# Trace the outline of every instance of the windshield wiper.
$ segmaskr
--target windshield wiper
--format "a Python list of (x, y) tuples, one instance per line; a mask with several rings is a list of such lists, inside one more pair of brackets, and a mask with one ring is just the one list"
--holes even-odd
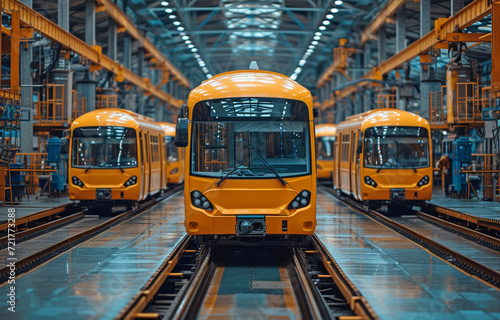
[(88, 166), (84, 172), (84, 173), (88, 173), (86, 172), (94, 166), (92, 165), (89, 166), (89, 168)]
[(257, 152), (253, 146), (249, 146), (249, 148), (250, 150), (255, 152), (255, 153), (258, 157), (271, 171), (277, 177), (281, 183), (285, 186), (287, 183), (265, 159)]
[(230, 175), (234, 173), (234, 172), (239, 170), (241, 168), (236, 167), (232, 169), (218, 180), (216, 183), (216, 186), (218, 186)]
[(377, 173), (385, 166), (386, 162), (385, 162), (377, 169), (376, 173)]

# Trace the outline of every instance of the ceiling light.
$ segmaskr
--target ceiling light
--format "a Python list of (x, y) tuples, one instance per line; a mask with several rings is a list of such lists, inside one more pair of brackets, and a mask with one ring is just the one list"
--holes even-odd
[(326, 30), (326, 27), (325, 26), (321, 26), (320, 25), (319, 30), (323, 30), (322, 31)]
[(184, 31), (184, 28), (180, 26), (176, 29), (179, 31)]
[(196, 52), (199, 50), (196, 48), (192, 48), (191, 50), (192, 52)]
[(206, 74), (207, 79), (209, 79), (213, 76), (211, 74)]
[(325, 18), (329, 19), (333, 19), (335, 17), (331, 14), (329, 14), (325, 16), (327, 17)]
[(173, 24), (177, 26), (181, 24), (179, 21), (174, 21)]
[(203, 67), (202, 70), (203, 72), (208, 73), (209, 71), (207, 67)]
[(193, 44), (189, 44), (188, 47), (189, 48), (193, 48), (195, 46)]
[(196, 57), (194, 58), (200, 58), (202, 57), (198, 54), (193, 55)]
[(169, 18), (171, 19), (175, 19), (176, 17), (176, 15), (170, 15)]
[(317, 45), (318, 43), (318, 41), (312, 41), (311, 44), (313, 45)]
[(312, 39), (316, 40), (320, 40), (321, 38), (321, 36), (314, 36), (314, 38)]
[(335, 5), (342, 5), (343, 3), (344, 2), (340, 0), (336, 0), (338, 1), (335, 1)]
[(297, 78), (297, 74), (291, 74), (293, 75), (289, 77), (293, 80), (296, 80)]
[(168, 13), (172, 13), (174, 11), (170, 8), (168, 8), (164, 10), (166, 11), (164, 12)]
[(189, 40), (189, 36), (185, 35), (183, 37), (182, 35), (182, 40)]
[(322, 36), (322, 33), (320, 32), (316, 32), (315, 35), (318, 36)]
[(332, 8), (331, 11), (333, 13), (337, 13), (340, 11), (336, 8)]
[(307, 60), (303, 59), (299, 61), (299, 66), (303, 66), (306, 62), (306, 61)]
[(200, 61), (198, 62), (200, 67), (205, 67), (205, 62), (204, 61)]
[(170, 3), (166, 1), (162, 1), (161, 4), (163, 6), (168, 6), (169, 4)]
[(330, 21), (326, 20), (325, 20), (321, 23), (324, 25), (329, 25), (330, 23)]
[(313, 50), (315, 47), (315, 46), (311, 44), (310, 46), (309, 44), (309, 49)]
[(191, 40), (185, 40), (185, 43), (189, 45), (190, 43), (191, 45)]

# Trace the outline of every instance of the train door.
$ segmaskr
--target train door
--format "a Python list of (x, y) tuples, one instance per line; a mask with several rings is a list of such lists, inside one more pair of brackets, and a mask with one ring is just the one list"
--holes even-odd
[(362, 153), (363, 148), (363, 132), (360, 130), (358, 130), (358, 140), (355, 154), (356, 160), (356, 189), (357, 199), (361, 200), (361, 161), (360, 157)]
[(141, 195), (140, 200), (144, 199), (145, 195), (146, 186), (145, 161), (145, 156), (143, 139), (144, 135), (142, 131), (139, 134), (140, 153), (141, 163), (141, 175), (142, 179), (140, 179), (141, 183)]
[(355, 163), (356, 163), (356, 156), (355, 150), (356, 152), (356, 143), (357, 141), (355, 132), (351, 132), (351, 143), (350, 156), (349, 161), (350, 159), (349, 166), (350, 177), (349, 186), (350, 194), (355, 195), (356, 191), (356, 187), (355, 183), (356, 179), (356, 167)]
[(150, 138), (150, 134), (146, 132), (145, 139), (145, 144), (146, 164), (146, 174), (147, 178), (146, 187), (146, 194), (149, 194), (151, 191), (151, 184), (152, 176), (151, 163), (152, 159), (151, 158), (151, 154), (150, 150), (151, 150)]

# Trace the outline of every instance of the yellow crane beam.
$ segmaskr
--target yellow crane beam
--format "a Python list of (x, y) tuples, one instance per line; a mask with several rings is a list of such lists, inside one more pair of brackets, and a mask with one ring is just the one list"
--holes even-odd
[(125, 13), (109, 0), (95, 0), (101, 8), (95, 9), (99, 11), (103, 10), (121, 27), (133, 38), (141, 43), (147, 53), (148, 51), (152, 57), (156, 58), (158, 64), (164, 65), (173, 77), (186, 88), (190, 88), (189, 82), (173, 64), (160, 52), (156, 46), (145, 37), (141, 33), (131, 20), (127, 17)]
[[(404, 49), (394, 55), (377, 66), (361, 77), (363, 79), (380, 79), (381, 76), (401, 66), (404, 62), (408, 61), (421, 54), (425, 54), (434, 46), (442, 41), (446, 41), (448, 34), (454, 34), (458, 29), (463, 30), (479, 20), (490, 14), (492, 6), (491, 0), (476, 0), (470, 4), (455, 15), (449, 18), (441, 18), (435, 21), (435, 29), (431, 31), (420, 39), (414, 42)], [(349, 86), (336, 93), (336, 99), (342, 99), (352, 94), (357, 91), (359, 84)]]
[(161, 100), (168, 102), (171, 105), (178, 107), (182, 104), (182, 100), (176, 99), (166, 92), (155, 87), (151, 82), (149, 78), (142, 78), (117, 62), (102, 54), (100, 46), (91, 46), (86, 43), (35, 11), (17, 0), (2, 0), (2, 12), (11, 16), (14, 11), (19, 11), (20, 19), (21, 23), (30, 27), (45, 37), (60, 44), (65, 48), (85, 57), (94, 64), (101, 66), (105, 69), (112, 72), (118, 76), (122, 75), (126, 80)]

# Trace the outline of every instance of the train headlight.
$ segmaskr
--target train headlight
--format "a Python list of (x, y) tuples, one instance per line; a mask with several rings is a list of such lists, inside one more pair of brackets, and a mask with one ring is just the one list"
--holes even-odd
[(307, 190), (303, 190), (292, 200), (288, 207), (288, 209), (296, 209), (301, 208), (307, 206), (310, 202), (311, 192)]
[(428, 184), (430, 180), (429, 177), (430, 176), (425, 175), (417, 184), (418, 187), (421, 187)]
[(378, 185), (371, 177), (367, 176), (365, 176), (364, 179), (365, 183), (368, 185), (375, 187), (379, 186)]
[(73, 176), (72, 179), (72, 183), (77, 186), (82, 187), (84, 186), (83, 182), (78, 178), (75, 176)]
[(213, 206), (209, 200), (199, 191), (195, 190), (191, 192), (191, 198), (192, 204), (196, 207), (210, 211), (213, 210)]
[(137, 182), (137, 177), (134, 175), (125, 182), (124, 185), (126, 187), (133, 185), (135, 185)]

